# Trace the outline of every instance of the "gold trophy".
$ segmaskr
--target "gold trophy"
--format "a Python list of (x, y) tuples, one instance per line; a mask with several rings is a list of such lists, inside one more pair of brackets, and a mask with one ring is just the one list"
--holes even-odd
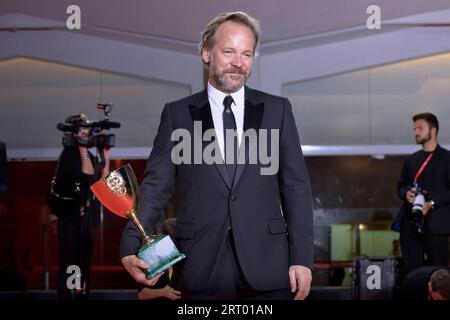
[(138, 200), (139, 196), (137, 179), (130, 165), (127, 164), (111, 172), (108, 176), (97, 181), (90, 188), (102, 204), (110, 211), (118, 216), (132, 220), (143, 237), (143, 242), (137, 253), (138, 257), (150, 265), (150, 268), (145, 271), (148, 279), (152, 278), (168, 269), (172, 265), (185, 258), (184, 254), (180, 253), (169, 236), (163, 234), (148, 236), (145, 231), (136, 214), (139, 202)]

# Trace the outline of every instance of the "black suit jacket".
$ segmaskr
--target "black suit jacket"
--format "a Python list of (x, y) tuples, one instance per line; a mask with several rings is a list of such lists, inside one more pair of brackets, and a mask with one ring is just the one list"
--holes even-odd
[(6, 195), (7, 191), (7, 162), (6, 147), (5, 143), (4, 143), (0, 141), (0, 199), (4, 196)]
[[(418, 180), (419, 186), (428, 192), (429, 197), (435, 202), (434, 209), (431, 209), (426, 218), (430, 231), (434, 234), (450, 234), (450, 152), (438, 145), (435, 150), (431, 160), (425, 168)], [(406, 192), (412, 186), (415, 176), (428, 154), (421, 150), (416, 152), (406, 160), (402, 169), (400, 180), (397, 189), (399, 197), (404, 201), (399, 213), (403, 215), (403, 219), (407, 219), (412, 207), (406, 200)]]
[[(260, 175), (260, 168), (264, 166), (259, 163), (238, 165), (233, 186), (229, 180), (224, 164), (184, 164), (174, 165), (171, 159), (171, 152), (176, 142), (170, 141), (173, 130), (182, 128), (194, 135), (194, 121), (202, 121), (203, 132), (214, 127), (206, 90), (166, 105), (162, 113), (160, 124), (148, 162), (140, 189), (140, 204), (139, 215), (147, 229), (153, 229), (169, 199), (176, 179), (179, 183), (180, 205), (173, 233), (177, 247), (188, 257), (174, 267), (174, 286), (184, 292), (197, 292), (201, 290), (217, 265), (219, 251), (227, 235), (230, 216), (237, 257), (244, 275), (251, 286), (257, 290), (271, 290), (289, 287), (288, 269), (290, 265), (303, 265), (313, 269), (313, 231), (312, 198), (308, 173), (305, 164), (291, 106), (287, 99), (268, 94), (245, 87), (244, 129), (279, 129), (280, 152), (278, 173), (274, 175)], [(140, 242), (139, 234), (133, 224), (129, 223), (124, 231), (121, 244), (121, 256), (135, 254)]]

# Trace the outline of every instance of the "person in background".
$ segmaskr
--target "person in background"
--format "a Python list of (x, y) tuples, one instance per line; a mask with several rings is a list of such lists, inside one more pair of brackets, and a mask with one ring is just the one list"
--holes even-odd
[[(85, 299), (89, 298), (89, 283), (93, 244), (92, 235), (93, 230), (99, 225), (100, 204), (94, 198), (89, 186), (101, 177), (106, 177), (110, 170), (110, 149), (104, 149), (105, 165), (101, 166), (94, 155), (89, 151), (87, 145), (90, 134), (90, 123), (85, 114), (76, 114), (68, 117), (65, 123), (74, 127), (73, 139), (76, 143), (64, 146), (57, 164), (53, 188), (54, 197), (58, 200), (58, 205), (52, 207), (52, 212), (57, 218), (57, 228), (59, 261), (58, 285), (57, 290), (59, 300)], [(81, 272), (81, 286), (73, 288), (76, 283), (74, 277), (76, 271), (67, 268), (71, 266), (78, 267)]]
[(401, 222), (400, 235), (400, 241), (403, 264), (402, 277), (413, 270), (426, 265), (433, 265), (447, 267), (449, 254), (448, 239), (450, 232), (450, 152), (439, 145), (437, 141), (439, 126), (437, 117), (431, 113), (416, 114), (412, 119), (416, 143), (422, 145), (421, 149), (406, 159), (402, 169), (397, 189), (398, 196), (404, 201), (396, 219)]
[(414, 270), (407, 275), (400, 286), (399, 293), (399, 298), (405, 300), (450, 300), (450, 270), (439, 266), (426, 266)]

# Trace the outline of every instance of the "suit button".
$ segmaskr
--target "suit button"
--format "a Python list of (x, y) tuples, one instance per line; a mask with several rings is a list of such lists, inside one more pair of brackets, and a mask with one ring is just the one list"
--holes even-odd
[(235, 201), (236, 200), (236, 196), (234, 195), (232, 195), (231, 198), (232, 201)]

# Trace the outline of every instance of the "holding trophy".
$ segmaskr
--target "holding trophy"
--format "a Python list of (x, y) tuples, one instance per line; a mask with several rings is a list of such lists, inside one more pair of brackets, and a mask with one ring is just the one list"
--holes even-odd
[(146, 270), (147, 279), (150, 279), (163, 272), (177, 262), (185, 258), (184, 254), (180, 253), (169, 236), (161, 234), (149, 236), (145, 231), (136, 214), (139, 202), (138, 185), (136, 177), (130, 165), (128, 164), (112, 172), (107, 176), (99, 180), (91, 186), (91, 189), (101, 203), (112, 212), (118, 216), (132, 220), (141, 234), (144, 241), (138, 251), (138, 257), (150, 265), (150, 268)]

